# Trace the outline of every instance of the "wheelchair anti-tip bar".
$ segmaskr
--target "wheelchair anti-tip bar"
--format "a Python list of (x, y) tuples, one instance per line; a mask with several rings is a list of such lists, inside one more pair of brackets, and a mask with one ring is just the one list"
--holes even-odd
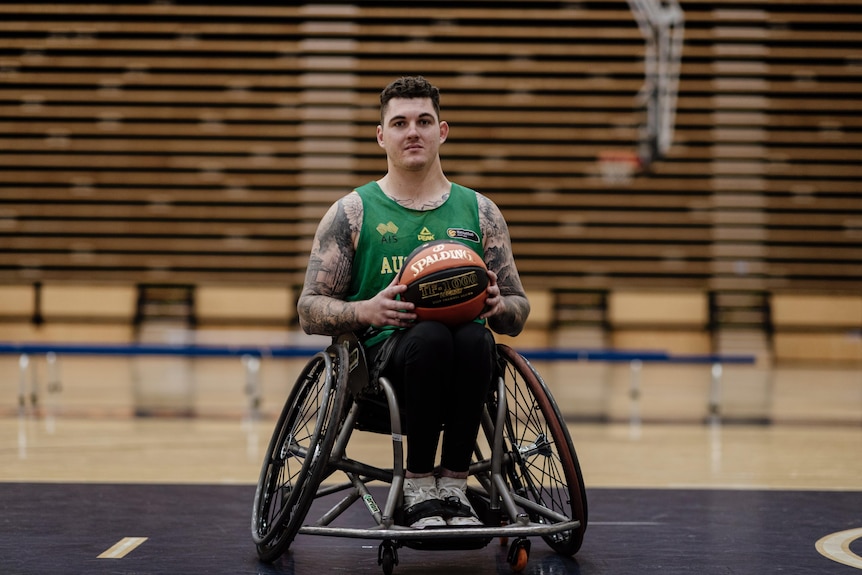
[(548, 524), (532, 523), (525, 525), (510, 525), (495, 527), (444, 527), (424, 529), (419, 529), (403, 526), (360, 528), (304, 526), (299, 529), (300, 534), (368, 539), (398, 540), (402, 541), (409, 540), (444, 539), (474, 537), (481, 538), (547, 536), (580, 528), (580, 523), (577, 519), (564, 522)]

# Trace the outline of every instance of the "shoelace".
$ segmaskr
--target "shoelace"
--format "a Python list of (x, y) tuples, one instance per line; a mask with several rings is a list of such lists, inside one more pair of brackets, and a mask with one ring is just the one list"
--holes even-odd
[(447, 487), (438, 488), (439, 498), (442, 500), (447, 500), (451, 498), (456, 498), (459, 502), (470, 505), (468, 500), (465, 493), (461, 489), (457, 488)]
[(418, 502), (422, 502), (431, 499), (435, 499), (440, 496), (433, 492), (437, 491), (436, 487), (421, 486), (417, 486), (414, 484), (412, 488), (416, 490), (410, 493), (411, 503)]

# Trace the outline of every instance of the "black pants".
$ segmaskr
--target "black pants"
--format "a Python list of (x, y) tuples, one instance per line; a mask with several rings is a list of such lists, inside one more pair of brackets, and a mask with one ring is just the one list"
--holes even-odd
[(456, 472), (464, 472), (468, 469), (480, 422), (482, 410), (493, 375), (495, 360), (495, 341), (491, 332), (481, 324), (471, 322), (452, 328), (433, 321), (425, 321), (417, 324), (401, 335), (382, 373), (391, 380), (404, 407), (408, 424), (407, 470), (417, 474), (431, 473), (434, 469), (438, 442), (443, 431), (441, 467)]

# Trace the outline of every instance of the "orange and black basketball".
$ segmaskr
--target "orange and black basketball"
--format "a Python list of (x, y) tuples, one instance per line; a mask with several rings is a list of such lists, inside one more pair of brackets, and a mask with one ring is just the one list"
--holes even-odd
[(401, 295), (401, 299), (415, 304), (415, 312), (420, 320), (433, 320), (452, 326), (474, 320), (483, 311), (488, 282), (487, 269), (483, 260), (474, 250), (462, 243), (450, 240), (438, 240), (421, 245), (406, 258), (399, 273), (398, 282), (407, 286), (407, 290)]

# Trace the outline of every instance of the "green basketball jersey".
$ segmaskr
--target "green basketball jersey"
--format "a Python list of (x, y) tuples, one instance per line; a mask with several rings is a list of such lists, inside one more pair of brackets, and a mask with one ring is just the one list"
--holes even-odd
[[(377, 182), (371, 182), (356, 189), (363, 202), (363, 219), (353, 266), (353, 276), (350, 292), (347, 299), (351, 301), (370, 299), (390, 284), (400, 270), (404, 260), (415, 248), (427, 242), (442, 239), (450, 239), (462, 242), (484, 257), (479, 219), (477, 195), (475, 191), (453, 183), (447, 200), (435, 209), (422, 211), (405, 208), (384, 194)], [(398, 328), (393, 327), (379, 328), (373, 326), (360, 336), (368, 346), (381, 341)]]

